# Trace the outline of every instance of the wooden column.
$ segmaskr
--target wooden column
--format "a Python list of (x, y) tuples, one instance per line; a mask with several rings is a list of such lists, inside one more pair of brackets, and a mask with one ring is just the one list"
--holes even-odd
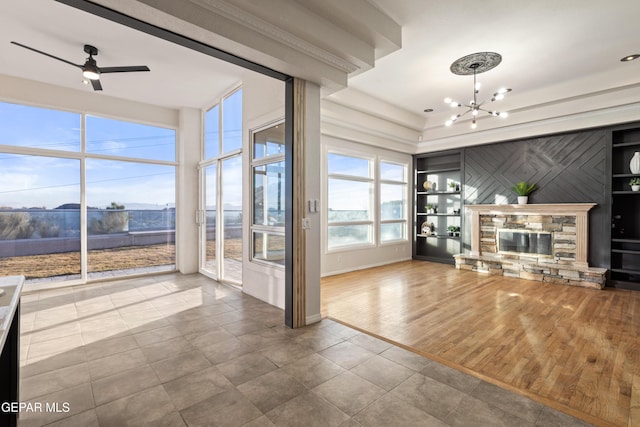
[(306, 112), (305, 107), (305, 80), (294, 78), (293, 86), (294, 106), (293, 135), (293, 242), (292, 266), (293, 270), (293, 322), (292, 327), (297, 328), (305, 325), (306, 313), (306, 298), (305, 294), (306, 286), (306, 238), (302, 223), (305, 216), (305, 131)]
[(577, 267), (586, 268), (588, 267), (588, 231), (589, 233), (588, 224), (588, 212), (585, 211), (576, 213), (576, 259), (574, 263)]

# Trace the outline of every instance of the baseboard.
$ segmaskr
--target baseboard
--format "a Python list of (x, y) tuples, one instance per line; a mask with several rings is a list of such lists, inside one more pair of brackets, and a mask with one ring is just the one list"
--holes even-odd
[(370, 264), (365, 265), (361, 265), (354, 267), (339, 270), (335, 270), (330, 272), (321, 273), (321, 277), (326, 277), (334, 275), (346, 273), (354, 271), (362, 270), (375, 267), (407, 261), (413, 259), (410, 255), (409, 257), (402, 258)]
[(317, 322), (321, 321), (322, 318), (320, 313), (309, 316), (307, 316), (305, 320), (305, 325), (310, 325)]

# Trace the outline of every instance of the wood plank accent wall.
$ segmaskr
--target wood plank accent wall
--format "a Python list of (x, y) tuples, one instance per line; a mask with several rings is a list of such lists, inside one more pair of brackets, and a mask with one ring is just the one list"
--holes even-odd
[[(564, 134), (471, 147), (464, 150), (464, 204), (486, 204), (505, 203), (496, 199), (496, 195), (506, 197), (510, 203), (516, 203), (516, 194), (510, 189), (518, 180), (538, 184), (538, 189), (529, 196), (529, 203), (598, 203), (590, 212), (589, 224), (590, 228), (589, 265), (596, 267), (610, 268), (610, 186), (609, 179), (610, 173), (609, 156), (611, 140), (611, 132), (605, 128)], [(471, 240), (470, 227), (466, 227), (463, 239), (464, 248), (469, 251)]]

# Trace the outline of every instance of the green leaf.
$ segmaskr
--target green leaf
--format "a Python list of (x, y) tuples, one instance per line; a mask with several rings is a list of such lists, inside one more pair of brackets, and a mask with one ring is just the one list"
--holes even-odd
[(519, 196), (527, 196), (535, 190), (537, 189), (536, 184), (530, 184), (526, 181), (522, 181), (517, 183), (512, 187), (512, 190)]

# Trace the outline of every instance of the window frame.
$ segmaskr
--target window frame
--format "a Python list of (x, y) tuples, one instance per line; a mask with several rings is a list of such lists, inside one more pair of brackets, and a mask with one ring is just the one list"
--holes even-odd
[(256, 233), (261, 233), (265, 235), (272, 235), (285, 237), (285, 223), (281, 226), (272, 226), (261, 224), (255, 224), (255, 200), (254, 195), (255, 183), (254, 179), (255, 177), (254, 168), (279, 163), (285, 163), (285, 150), (278, 154), (266, 155), (262, 157), (256, 158), (255, 147), (255, 134), (276, 126), (285, 126), (285, 118), (279, 118), (255, 128), (250, 129), (250, 142), (249, 147), (250, 153), (250, 166), (251, 188), (249, 208), (251, 220), (249, 230), (250, 239), (249, 258), (249, 262), (285, 270), (286, 265), (260, 258), (255, 257), (254, 237)]
[[(409, 164), (387, 159), (386, 157), (380, 156), (377, 159), (378, 180), (377, 181), (378, 197), (379, 221), (377, 226), (378, 236), (378, 241), (380, 246), (394, 244), (408, 241), (408, 196), (407, 196), (409, 187), (408, 178), (408, 174)], [(402, 201), (404, 214), (402, 219), (382, 219), (382, 186), (385, 185), (396, 185), (402, 187), (403, 200)], [(383, 179), (381, 175), (381, 164), (384, 163), (400, 166), (403, 170), (403, 179), (400, 181), (389, 179)], [(382, 226), (386, 224), (402, 224), (402, 237), (398, 239), (388, 240), (382, 240)]]
[[(326, 253), (347, 251), (357, 248), (361, 249), (375, 247), (377, 243), (376, 223), (378, 215), (376, 204), (377, 194), (375, 181), (377, 174), (375, 156), (367, 155), (361, 152), (347, 148), (327, 147), (323, 156), (324, 165), (323, 172), (326, 191), (325, 192), (326, 207), (324, 211), (325, 217), (325, 228), (324, 232), (325, 238), (324, 249)], [(369, 197), (369, 211), (371, 216), (369, 220), (339, 221), (329, 221), (329, 179), (337, 179), (365, 183), (369, 183), (371, 186)], [(367, 242), (331, 247), (330, 244), (329, 229), (332, 227), (359, 226), (357, 225), (368, 225), (370, 236)], [(360, 159), (369, 161), (369, 177), (350, 175), (337, 173), (329, 174), (328, 157), (332, 154)]]
[[(80, 164), (80, 259), (81, 268), (80, 279), (57, 280), (52, 276), (53, 280), (40, 282), (28, 283), (27, 286), (37, 289), (42, 287), (49, 289), (60, 287), (93, 283), (104, 279), (101, 277), (92, 277), (88, 267), (88, 259), (87, 202), (86, 197), (87, 193), (86, 164), (88, 159), (116, 161), (138, 164), (148, 164), (174, 167), (174, 206), (177, 205), (179, 182), (178, 170), (179, 166), (179, 128), (148, 121), (132, 119), (111, 114), (92, 112), (85, 110), (65, 108), (56, 106), (41, 105), (25, 102), (0, 99), (1, 103), (74, 114), (78, 115), (80, 130), (80, 146), (78, 151), (72, 151), (13, 145), (0, 144), (0, 153), (78, 160)], [(109, 154), (92, 153), (87, 151), (87, 134), (86, 129), (88, 116), (167, 129), (174, 132), (174, 160), (147, 159), (143, 158)], [(178, 214), (176, 211), (176, 248), (173, 269), (165, 272), (177, 271), (178, 237)], [(119, 279), (135, 276), (137, 272), (113, 276)]]
[[(410, 158), (406, 160), (394, 158), (393, 154), (373, 153), (348, 147), (339, 146), (334, 142), (324, 144), (322, 157), (323, 189), (323, 195), (326, 205), (322, 211), (323, 219), (322, 243), (324, 253), (329, 254), (357, 250), (363, 250), (403, 244), (409, 242), (409, 217), (410, 191), (409, 172), (411, 164)], [(371, 204), (372, 202), (371, 219), (366, 221), (351, 221), (329, 222), (329, 182), (330, 178), (345, 179), (360, 182), (372, 182)], [(330, 247), (329, 227), (337, 225), (347, 226), (352, 225), (369, 225), (371, 234), (369, 243), (345, 245)], [(329, 154), (341, 155), (363, 159), (370, 160), (370, 178), (341, 174), (329, 174)], [(403, 219), (382, 219), (382, 184), (402, 186), (403, 202)], [(403, 167), (403, 179), (399, 181), (394, 179), (381, 179), (381, 163), (396, 165)], [(382, 240), (382, 227), (387, 224), (401, 224), (403, 236), (398, 239)]]

